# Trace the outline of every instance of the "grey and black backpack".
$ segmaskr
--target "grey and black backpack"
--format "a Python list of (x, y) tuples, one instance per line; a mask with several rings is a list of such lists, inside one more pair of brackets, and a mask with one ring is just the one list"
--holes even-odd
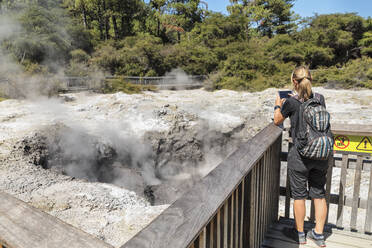
[(327, 160), (333, 152), (334, 139), (332, 133), (330, 129), (330, 115), (326, 108), (321, 103), (321, 99), (319, 94), (315, 93), (313, 98), (310, 99), (300, 105), (298, 127), (296, 134), (296, 140), (295, 145), (298, 151), (302, 157), (315, 160)]

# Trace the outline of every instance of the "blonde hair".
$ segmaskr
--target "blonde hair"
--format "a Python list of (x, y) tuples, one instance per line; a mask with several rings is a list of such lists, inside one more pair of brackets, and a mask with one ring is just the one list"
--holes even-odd
[(298, 83), (296, 88), (295, 86), (295, 91), (298, 93), (299, 99), (304, 99), (302, 100), (307, 101), (310, 97), (312, 93), (312, 77), (309, 68), (308, 68), (304, 66), (300, 66), (295, 68), (291, 76), (291, 80), (293, 83), (293, 79)]

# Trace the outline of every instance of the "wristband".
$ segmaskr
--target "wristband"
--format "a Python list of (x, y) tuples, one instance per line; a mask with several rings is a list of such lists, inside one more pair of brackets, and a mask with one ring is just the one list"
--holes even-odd
[(277, 105), (275, 105), (274, 110), (275, 111), (277, 109), (281, 109), (281, 106)]

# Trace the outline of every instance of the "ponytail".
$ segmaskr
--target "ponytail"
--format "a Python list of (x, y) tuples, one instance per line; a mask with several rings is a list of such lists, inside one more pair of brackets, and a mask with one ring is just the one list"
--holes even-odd
[(308, 68), (303, 66), (302, 66), (295, 68), (295, 69), (292, 74), (291, 79), (294, 80), (292, 79), (297, 80), (298, 84), (295, 90), (298, 93), (299, 99), (303, 99), (303, 101), (307, 101), (311, 96), (312, 92), (312, 77), (310, 72)]

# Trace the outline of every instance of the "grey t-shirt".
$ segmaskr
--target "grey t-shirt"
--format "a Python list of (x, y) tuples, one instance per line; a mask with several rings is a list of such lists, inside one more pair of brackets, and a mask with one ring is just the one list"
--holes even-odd
[[(281, 109), (281, 112), (284, 118), (285, 118), (289, 117), (290, 119), (291, 126), (290, 133), (290, 137), (296, 137), (296, 133), (298, 121), (298, 117), (300, 106), (302, 102), (295, 96), (288, 98), (284, 103)], [(325, 102), (324, 96), (318, 93), (317, 93), (320, 97), (320, 101), (323, 106), (326, 107)], [(310, 98), (312, 98), (314, 94), (312, 94)]]

